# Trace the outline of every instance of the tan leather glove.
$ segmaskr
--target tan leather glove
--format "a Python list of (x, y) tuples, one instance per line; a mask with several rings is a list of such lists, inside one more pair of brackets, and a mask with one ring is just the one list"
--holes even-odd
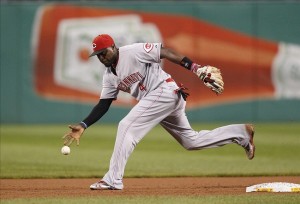
[(194, 68), (192, 69), (195, 74), (203, 81), (205, 85), (217, 94), (221, 94), (224, 90), (224, 84), (221, 73), (220, 69), (217, 68), (209, 65), (201, 67), (201, 66), (196, 64), (194, 65), (193, 63)]

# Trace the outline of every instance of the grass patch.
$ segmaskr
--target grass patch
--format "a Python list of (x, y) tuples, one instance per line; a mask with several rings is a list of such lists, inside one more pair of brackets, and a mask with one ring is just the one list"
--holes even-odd
[(94, 198), (96, 197), (72, 198), (73, 199), (68, 198), (60, 199), (56, 198), (34, 199), (21, 199), (1, 200), (1, 204), (36, 204), (34, 203), (43, 204), (50, 204), (54, 203), (63, 204), (102, 203), (119, 204), (119, 203), (126, 204), (141, 204), (139, 203), (148, 204), (158, 203), (171, 204), (183, 204), (181, 203), (190, 204), (229, 204), (264, 204), (268, 203), (277, 204), (294, 204), (300, 202), (300, 196), (294, 193), (286, 194), (276, 194), (272, 193), (262, 194), (257, 193), (257, 194), (246, 195), (228, 196), (189, 196), (191, 197), (183, 196), (141, 196), (127, 197), (123, 196), (119, 197), (118, 196), (112, 197), (113, 196), (100, 197)]
[[(255, 159), (251, 161), (247, 160), (243, 149), (235, 144), (217, 148), (198, 151), (188, 151), (183, 148), (164, 130), (159, 126), (153, 129), (138, 145), (129, 159), (125, 173), (125, 177), (161, 177), (184, 176), (255, 176), (300, 175), (299, 150), (300, 142), (299, 137), (300, 127), (299, 123), (284, 124), (278, 123), (276, 124), (257, 124), (255, 140), (257, 148)], [(1, 142), (0, 146), (1, 156), (1, 178), (57, 178), (102, 177), (108, 169), (109, 162), (113, 149), (117, 125), (93, 125), (86, 131), (81, 140), (80, 146), (71, 145), (71, 155), (65, 156), (60, 153), (62, 145), (62, 136), (69, 130), (65, 125), (1, 125)], [(219, 124), (193, 124), (194, 130), (211, 129), (221, 126)]]

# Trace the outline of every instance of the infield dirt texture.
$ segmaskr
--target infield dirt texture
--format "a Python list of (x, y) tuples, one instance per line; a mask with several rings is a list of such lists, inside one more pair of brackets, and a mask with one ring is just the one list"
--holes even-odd
[[(273, 182), (289, 182), (300, 183), (300, 177), (285, 177), (279, 176), (281, 177), (193, 177), (171, 178), (124, 178), (125, 189), (120, 191), (98, 191), (100, 190), (93, 191), (89, 189), (89, 185), (95, 182), (95, 179), (1, 179), (1, 199), (23, 198), (66, 197), (104, 196), (110, 196), (114, 195), (123, 196), (156, 196), (162, 196), (166, 195), (171, 196), (185, 196), (208, 195), (241, 195), (250, 194), (245, 192), (247, 186), (248, 186), (260, 183)], [(250, 193), (257, 195), (265, 194), (267, 193), (258, 192), (260, 193)]]

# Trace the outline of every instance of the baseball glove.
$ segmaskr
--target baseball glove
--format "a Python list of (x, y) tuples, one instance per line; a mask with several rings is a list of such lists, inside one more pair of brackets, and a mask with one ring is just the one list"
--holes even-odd
[(205, 85), (217, 94), (221, 94), (223, 92), (224, 88), (224, 83), (221, 74), (220, 69), (217, 68), (212, 66), (207, 65), (207, 66), (200, 67), (193, 72), (203, 81)]

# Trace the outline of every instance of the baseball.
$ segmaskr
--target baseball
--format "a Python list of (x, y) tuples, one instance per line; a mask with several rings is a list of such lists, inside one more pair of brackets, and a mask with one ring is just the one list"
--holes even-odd
[(63, 155), (67, 155), (70, 154), (70, 148), (67, 146), (63, 146), (61, 150), (61, 152)]

